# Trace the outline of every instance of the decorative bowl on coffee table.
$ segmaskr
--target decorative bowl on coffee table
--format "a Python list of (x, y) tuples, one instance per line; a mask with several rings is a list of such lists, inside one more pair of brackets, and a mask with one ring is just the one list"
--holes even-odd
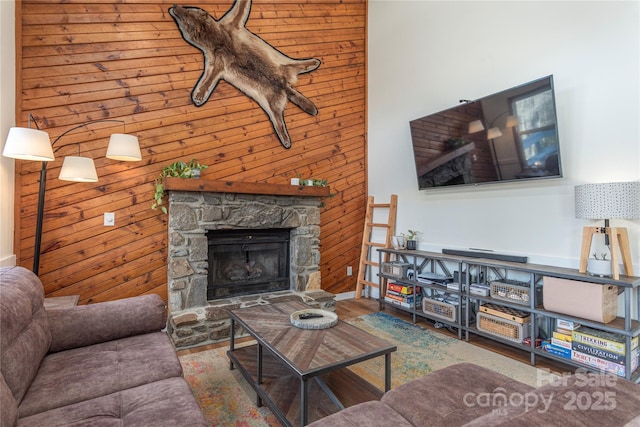
[(335, 326), (338, 322), (338, 317), (336, 313), (326, 310), (309, 308), (311, 309), (300, 310), (291, 314), (290, 317), (291, 324), (296, 327), (303, 329), (326, 329)]

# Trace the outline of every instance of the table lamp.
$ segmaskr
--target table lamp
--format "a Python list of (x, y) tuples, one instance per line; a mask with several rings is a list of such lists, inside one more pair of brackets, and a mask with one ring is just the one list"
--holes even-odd
[(613, 279), (619, 280), (618, 246), (620, 251), (625, 272), (627, 276), (633, 276), (633, 270), (627, 229), (623, 227), (609, 227), (609, 219), (633, 219), (640, 218), (640, 182), (615, 182), (613, 183), (600, 183), (579, 185), (575, 187), (575, 217), (581, 219), (590, 219), (605, 220), (604, 227), (584, 227), (583, 232), (579, 271), (584, 274), (587, 270), (587, 266), (592, 240), (594, 234), (605, 234), (605, 244), (610, 247)]

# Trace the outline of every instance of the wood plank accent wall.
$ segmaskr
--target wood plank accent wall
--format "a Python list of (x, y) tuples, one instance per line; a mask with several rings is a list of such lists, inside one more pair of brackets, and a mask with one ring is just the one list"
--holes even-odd
[[(210, 166), (205, 172), (207, 179), (254, 183), (284, 184), (297, 176), (327, 179), (335, 196), (327, 199), (321, 214), (321, 271), (324, 290), (336, 293), (354, 290), (366, 202), (366, 66), (366, 0), (254, 0), (247, 28), (282, 52), (294, 58), (317, 57), (323, 62), (317, 71), (300, 75), (296, 88), (318, 105), (319, 115), (312, 118), (290, 102), (284, 116), (293, 142), (290, 151), (282, 148), (264, 111), (255, 103), (227, 82), (220, 82), (207, 104), (197, 109), (189, 97), (203, 67), (202, 53), (184, 41), (168, 10), (176, 1), (25, 0), (17, 2), (17, 126), (27, 126), (28, 112), (35, 117), (40, 128), (48, 132), (53, 140), (63, 132), (86, 121), (106, 118), (124, 120), (127, 124), (109, 123), (93, 124), (64, 136), (57, 145), (61, 147), (48, 169), (40, 274), (47, 296), (79, 295), (82, 304), (157, 292), (166, 300), (167, 215), (150, 209), (154, 180), (166, 163), (194, 158)], [(16, 161), (16, 251), (19, 265), (32, 268), (40, 162)], [(95, 160), (99, 183), (71, 183), (57, 180), (63, 157), (79, 153)], [(138, 135), (144, 159), (140, 162), (121, 162), (105, 159), (108, 136), (116, 131)], [(233, 5), (231, 0), (198, 0), (184, 4), (201, 7), (218, 19)], [(115, 212), (115, 227), (103, 227), (103, 213)], [(355, 267), (353, 277), (346, 277), (347, 265)]]

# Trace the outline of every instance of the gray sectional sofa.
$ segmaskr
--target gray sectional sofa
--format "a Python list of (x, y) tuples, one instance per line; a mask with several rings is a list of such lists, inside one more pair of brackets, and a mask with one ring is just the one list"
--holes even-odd
[(174, 349), (163, 329), (166, 323), (166, 309), (162, 299), (157, 294), (89, 305), (46, 310), (42, 283), (32, 272), (21, 267), (0, 268), (0, 420), (0, 426), (69, 426), (204, 426), (208, 425), (182, 374), (182, 369)]
[(309, 427), (404, 427), (415, 426), (424, 427), (465, 426), (469, 427), (500, 426), (609, 426), (640, 426), (640, 386), (617, 376), (580, 371), (542, 386), (535, 388), (493, 371), (470, 363), (459, 363), (431, 373), (387, 392), (380, 401), (372, 401), (353, 406), (310, 424)]

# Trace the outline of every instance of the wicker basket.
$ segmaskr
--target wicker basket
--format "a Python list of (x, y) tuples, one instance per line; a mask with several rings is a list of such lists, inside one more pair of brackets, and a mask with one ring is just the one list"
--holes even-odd
[(491, 315), (480, 311), (477, 315), (477, 329), (481, 331), (513, 342), (520, 343), (526, 338), (525, 334), (529, 331), (530, 323), (521, 324), (517, 322)]
[(452, 304), (424, 297), (423, 298), (422, 303), (423, 311), (426, 315), (451, 322), (455, 322), (457, 318), (457, 306)]
[(503, 280), (501, 281), (495, 281), (490, 283), (490, 296), (493, 298), (517, 304), (529, 305), (531, 294), (531, 289), (529, 283), (510, 280)]

